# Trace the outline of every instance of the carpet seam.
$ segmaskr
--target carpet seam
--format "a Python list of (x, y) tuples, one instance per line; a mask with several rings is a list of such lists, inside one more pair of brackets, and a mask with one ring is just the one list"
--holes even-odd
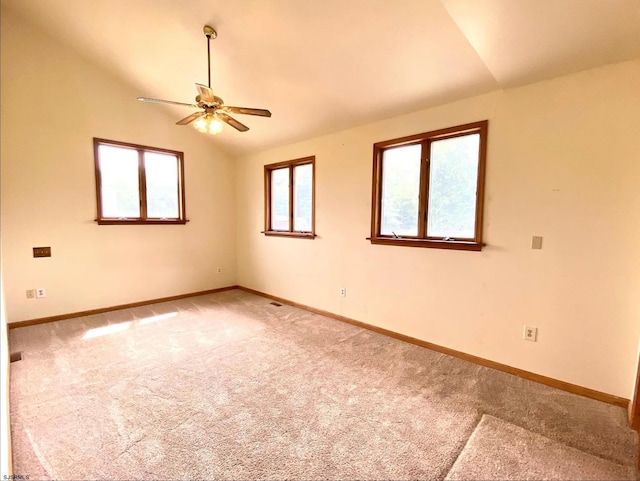
[(34, 453), (40, 464), (47, 474), (52, 480), (57, 478), (52, 474), (53, 470), (51, 466), (39, 449), (36, 442), (34, 440), (29, 429), (25, 428), (24, 430), (30, 443)]
[(442, 479), (446, 479), (449, 474), (464, 451), (469, 443), (472, 437), (477, 430), (479, 425), (484, 417), (488, 413), (484, 412), (480, 412), (478, 419), (464, 444), (453, 460), (454, 461), (450, 464), (446, 473)]
[(483, 416), (490, 416), (521, 429), (525, 430), (531, 433), (545, 438), (553, 442), (561, 444), (567, 447), (588, 455), (590, 455), (614, 464), (625, 467), (633, 467), (634, 463), (619, 462), (620, 461), (576, 446), (568, 443), (568, 441), (551, 436), (550, 433), (544, 433), (504, 418), (495, 414), (484, 412)]
[[(590, 456), (626, 469), (633, 470), (634, 466), (629, 464), (623, 463), (613, 459), (608, 458), (602, 455), (593, 453), (576, 447), (562, 440), (551, 437), (515, 423), (490, 413), (484, 412), (482, 415), (480, 420), (467, 440), (463, 448), (447, 473), (448, 476), (478, 429), (479, 425), (486, 416), (491, 417), (499, 421), (508, 425), (513, 426), (535, 436), (541, 437), (550, 442), (562, 446), (570, 451), (576, 452), (585, 455)], [(636, 469), (636, 479), (640, 479), (638, 471)]]

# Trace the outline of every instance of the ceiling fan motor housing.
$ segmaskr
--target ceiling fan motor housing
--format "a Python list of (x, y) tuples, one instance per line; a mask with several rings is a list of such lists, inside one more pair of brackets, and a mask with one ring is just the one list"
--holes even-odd
[(223, 99), (217, 96), (214, 96), (214, 102), (206, 102), (202, 101), (201, 96), (197, 95), (195, 98), (196, 103), (202, 108), (212, 107), (215, 108), (219, 108), (223, 106), (224, 104)]

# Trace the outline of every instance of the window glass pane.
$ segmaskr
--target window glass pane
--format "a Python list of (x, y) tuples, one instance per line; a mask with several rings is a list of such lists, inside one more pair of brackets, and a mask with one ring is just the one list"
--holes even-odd
[(178, 180), (178, 160), (175, 155), (151, 152), (145, 152), (144, 157), (146, 180), (147, 212), (147, 218), (163, 218), (174, 219), (179, 217)]
[(109, 218), (140, 218), (139, 193), (138, 156), (137, 150), (106, 145), (98, 145), (98, 151), (99, 165), (101, 177), (101, 194), (102, 216)]
[(290, 231), (289, 220), (289, 168), (271, 170), (271, 230)]
[(420, 167), (421, 145), (418, 144), (387, 149), (383, 151), (382, 166), (381, 231), (382, 235), (414, 236), (418, 235), (419, 192), (420, 188)]
[(312, 165), (308, 164), (294, 167), (294, 231), (305, 232), (311, 232), (312, 228)]
[(471, 134), (464, 136), (435, 141), (431, 145), (427, 237), (475, 238), (475, 228), (476, 198), (479, 155), (480, 134)]

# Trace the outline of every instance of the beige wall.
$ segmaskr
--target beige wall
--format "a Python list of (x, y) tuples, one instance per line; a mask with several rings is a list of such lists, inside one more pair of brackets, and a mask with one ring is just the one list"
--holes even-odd
[[(207, 138), (188, 127), (175, 127), (176, 119), (159, 106), (135, 101), (136, 96), (153, 93), (137, 91), (51, 38), (42, 35), (3, 8), (1, 30), (1, 121), (1, 222), (6, 302), (9, 322), (84, 310), (232, 285), (236, 281), (234, 163)], [(98, 226), (94, 221), (96, 214), (95, 184), (92, 137), (98, 137), (183, 151), (185, 155), (186, 209), (190, 222), (185, 226)], [(31, 249), (35, 246), (52, 246), (53, 258), (33, 259)], [(47, 288), (47, 299), (27, 300), (25, 290), (38, 287)], [(222, 267), (222, 274), (215, 273), (218, 266)]]
[[(242, 285), (505, 364), (628, 398), (635, 371), (640, 315), (637, 294), (640, 290), (640, 134), (640, 60), (610, 66), (510, 90), (480, 96), (245, 157), (238, 166), (238, 281)], [(485, 213), (485, 250), (473, 252), (372, 245), (365, 240), (370, 231), (372, 143), (380, 141), (489, 118), (489, 131)], [(263, 164), (312, 155), (316, 155), (316, 220), (317, 240), (263, 237)], [(521, 340), (524, 323), (540, 328), (537, 344)], [(530, 250), (532, 235), (544, 236), (543, 250)], [(347, 298), (339, 297), (339, 287), (347, 287)]]

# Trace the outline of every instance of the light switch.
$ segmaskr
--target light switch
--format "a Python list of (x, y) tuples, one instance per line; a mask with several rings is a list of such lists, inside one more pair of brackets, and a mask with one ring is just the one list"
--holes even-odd
[(542, 236), (533, 236), (532, 239), (532, 249), (542, 249)]

